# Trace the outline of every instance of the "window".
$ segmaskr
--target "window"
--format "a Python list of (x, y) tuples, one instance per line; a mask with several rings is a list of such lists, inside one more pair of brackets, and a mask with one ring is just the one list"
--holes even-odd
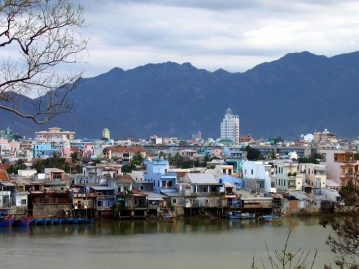
[(26, 199), (22, 199), (21, 201), (21, 205), (26, 205), (27, 203)]
[(251, 169), (251, 173), (253, 176), (253, 169)]
[(168, 187), (171, 188), (173, 187), (173, 182), (171, 181), (170, 180), (167, 184)]
[(173, 202), (175, 205), (177, 202), (177, 201), (174, 197)]

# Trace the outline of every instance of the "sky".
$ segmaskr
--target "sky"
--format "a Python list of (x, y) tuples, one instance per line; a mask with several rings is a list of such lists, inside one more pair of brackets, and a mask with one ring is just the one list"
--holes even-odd
[(84, 1), (72, 0), (76, 4), (81, 3), (84, 7), (85, 28), (81, 29), (81, 33), (88, 35), (90, 39), (87, 47), (89, 56), (84, 64), (80, 64), (75, 68), (83, 68), (84, 72), (83, 77), (94, 77), (117, 67), (127, 70), (151, 63), (175, 62), (181, 64), (187, 62), (200, 69), (205, 69), (212, 72), (221, 68), (230, 72), (244, 72), (261, 63), (276, 60), (288, 53), (307, 51), (319, 55), (332, 56), (359, 50), (359, 1), (341, 0), (183, 0), (89, 0)]

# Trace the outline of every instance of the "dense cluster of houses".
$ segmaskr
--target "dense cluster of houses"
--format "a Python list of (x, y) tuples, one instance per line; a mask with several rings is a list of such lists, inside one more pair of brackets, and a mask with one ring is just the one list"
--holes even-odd
[[(151, 138), (147, 141), (135, 140), (75, 140), (72, 132), (63, 132), (58, 128), (50, 128), (48, 132), (38, 132), (36, 139), (30, 140), (10, 141), (6, 138), (0, 138), (0, 158), (7, 161), (0, 165), (0, 210), (9, 210), (17, 214), (26, 214), (34, 217), (53, 216), (62, 217), (66, 215), (106, 218), (148, 218), (164, 208), (170, 209), (180, 216), (189, 216), (197, 214), (222, 216), (231, 210), (240, 210), (245, 212), (297, 214), (302, 212), (311, 213), (334, 209), (336, 205), (342, 202), (338, 190), (350, 181), (356, 182), (359, 162), (354, 158), (357, 153), (355, 140), (342, 145), (329, 134), (329, 140), (311, 144), (307, 142), (275, 145), (251, 141), (245, 143), (264, 152), (272, 152), (265, 157), (275, 154), (276, 158), (254, 161), (246, 160), (246, 152), (242, 150), (243, 145), (238, 145), (203, 142), (199, 139), (193, 139), (182, 145), (175, 138), (167, 139)], [(71, 153), (78, 151), (81, 157), (82, 173), (78, 174), (68, 173), (58, 168), (46, 168), (44, 173), (39, 173), (31, 167), (36, 158), (49, 158), (55, 151), (71, 163)], [(203, 160), (205, 156), (216, 157), (211, 161), (207, 162), (205, 167), (195, 167), (184, 169), (172, 167), (166, 157), (173, 156), (178, 153), (182, 158), (192, 160), (198, 159)], [(122, 166), (131, 161), (137, 153), (144, 159), (143, 165), (129, 173), (122, 173)], [(17, 174), (6, 174), (6, 168), (18, 159), (23, 159), (28, 169), (19, 170)], [(298, 156), (308, 156), (314, 152), (320, 153), (322, 157), (318, 164), (297, 162)], [(279, 154), (286, 148), (285, 154)]]

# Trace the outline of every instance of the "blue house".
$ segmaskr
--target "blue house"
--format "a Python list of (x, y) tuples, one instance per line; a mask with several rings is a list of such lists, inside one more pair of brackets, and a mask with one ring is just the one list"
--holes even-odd
[(32, 145), (33, 151), (33, 157), (36, 158), (40, 157), (42, 155), (48, 155), (50, 158), (53, 154), (53, 152), (57, 152), (60, 150), (54, 147), (49, 143), (44, 143), (42, 144), (36, 144)]
[(176, 192), (177, 175), (173, 172), (169, 172), (169, 164), (168, 160), (159, 159), (160, 158), (146, 159), (144, 163), (146, 167), (146, 171), (143, 176), (145, 181), (153, 183), (153, 191), (160, 194), (160, 193), (164, 194), (174, 192)]

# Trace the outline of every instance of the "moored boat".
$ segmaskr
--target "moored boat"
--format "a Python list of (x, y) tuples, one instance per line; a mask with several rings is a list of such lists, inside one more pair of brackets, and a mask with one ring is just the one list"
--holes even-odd
[(40, 218), (36, 218), (34, 224), (39, 225), (45, 225), (46, 223), (46, 222), (45, 218), (41, 217)]
[(60, 220), (60, 224), (67, 224), (69, 222), (69, 218), (61, 218)]
[(239, 211), (229, 211), (227, 214), (227, 218), (232, 219), (254, 219), (256, 217), (255, 213), (251, 213), (245, 212), (246, 213)]
[(15, 220), (13, 216), (11, 215), (6, 215), (8, 216), (4, 216), (0, 217), (0, 227), (11, 227), (13, 224)]
[(76, 219), (78, 218), (68, 218), (68, 224), (76, 224), (78, 220)]
[(87, 222), (87, 218), (84, 218), (81, 217), (77, 218), (77, 223), (80, 224), (86, 224)]
[(260, 220), (262, 220), (266, 222), (280, 222), (282, 219), (282, 217), (277, 215), (264, 215), (260, 217)]
[(52, 224), (54, 225), (61, 224), (61, 219), (57, 218), (52, 218)]
[(162, 221), (167, 222), (174, 222), (175, 220), (175, 216), (171, 213), (167, 213), (169, 214), (162, 214), (158, 216), (158, 219), (161, 223)]
[(30, 225), (31, 221), (32, 220), (28, 217), (24, 217), (14, 220), (14, 221), (12, 225), (14, 227), (28, 227)]

